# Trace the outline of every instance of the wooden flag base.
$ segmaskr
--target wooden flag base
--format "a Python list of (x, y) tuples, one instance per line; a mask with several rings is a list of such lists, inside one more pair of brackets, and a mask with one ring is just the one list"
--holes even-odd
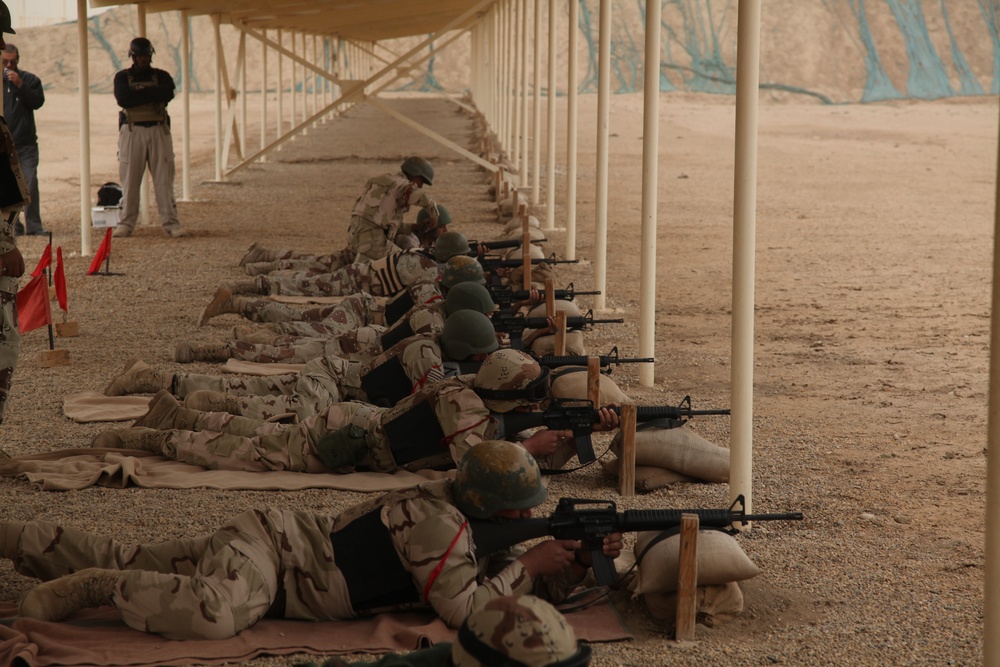
[(38, 359), (39, 364), (44, 367), (50, 367), (70, 365), (70, 360), (69, 351), (65, 349), (55, 349), (53, 350), (43, 350), (39, 352)]
[(54, 324), (55, 334), (58, 337), (75, 337), (79, 336), (79, 325), (78, 321), (68, 321)]

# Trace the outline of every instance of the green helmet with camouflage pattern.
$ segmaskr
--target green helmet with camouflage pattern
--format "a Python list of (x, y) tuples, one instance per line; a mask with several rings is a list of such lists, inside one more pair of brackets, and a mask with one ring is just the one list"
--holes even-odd
[(434, 177), (434, 170), (430, 162), (423, 158), (414, 156), (405, 159), (400, 168), (403, 174), (410, 178), (421, 177), (428, 186), (432, 185)]
[(445, 262), (453, 256), (468, 255), (471, 251), (467, 238), (462, 233), (455, 231), (447, 231), (436, 240), (434, 254), (436, 261), (441, 262)]
[(483, 362), (472, 383), (473, 390), (477, 393), (489, 410), (501, 413), (510, 411), (520, 406), (529, 406), (541, 402), (549, 397), (549, 368), (543, 368), (527, 353), (511, 349), (502, 349), (494, 352)]
[(441, 275), (440, 286), (447, 291), (461, 282), (474, 282), (484, 286), (486, 283), (482, 267), (476, 259), (467, 255), (459, 255), (450, 258), (446, 263)]
[(441, 347), (445, 355), (450, 359), (458, 361), (464, 360), (475, 354), (485, 354), (497, 350), (498, 344), (494, 327), (491, 320), (485, 314), (472, 310), (458, 310), (447, 317), (441, 335)]
[(460, 629), (456, 640), (452, 646), (452, 663), (457, 667), (556, 667), (583, 667), (590, 664), (591, 646), (577, 642), (574, 631), (563, 616), (549, 603), (533, 595), (499, 597), (486, 602), (483, 606), (472, 612)]
[[(445, 227), (452, 223), (452, 218), (446, 208), (442, 204), (437, 204), (438, 216), (438, 222), (437, 227)], [(420, 228), (424, 228), (428, 223), (430, 216), (426, 209), (422, 208), (417, 214), (417, 224)], [(437, 261), (445, 261), (440, 259)]]
[(444, 305), (446, 315), (451, 315), (462, 310), (473, 310), (488, 315), (498, 308), (486, 287), (476, 282), (462, 282), (449, 289)]
[(491, 518), (500, 510), (525, 510), (535, 507), (543, 502), (547, 495), (539, 467), (533, 456), (520, 445), (500, 440), (488, 440), (475, 445), (468, 450), (459, 462), (452, 487), (454, 503), (462, 513), (472, 518), (481, 519)]

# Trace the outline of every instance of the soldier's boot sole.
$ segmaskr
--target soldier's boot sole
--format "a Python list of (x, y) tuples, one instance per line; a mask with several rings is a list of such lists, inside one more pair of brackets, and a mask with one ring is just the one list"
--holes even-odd
[(110, 605), (116, 588), (125, 575), (122, 571), (94, 568), (89, 568), (41, 584), (29, 591), (19, 604), (19, 616), (48, 621), (62, 621), (77, 611), (88, 608)]
[(166, 374), (158, 372), (139, 359), (132, 359), (127, 362), (122, 372), (117, 375), (107, 386), (104, 391), (105, 396), (121, 396), (139, 393), (155, 393), (164, 388), (170, 388), (173, 382), (173, 373)]
[(132, 426), (161, 430), (174, 428), (174, 424), (176, 413), (181, 406), (178, 400), (167, 390), (162, 389), (150, 400), (148, 412), (136, 420)]
[(255, 241), (249, 247), (247, 251), (238, 264), (238, 266), (245, 266), (252, 263), (271, 261), (271, 251), (265, 248)]

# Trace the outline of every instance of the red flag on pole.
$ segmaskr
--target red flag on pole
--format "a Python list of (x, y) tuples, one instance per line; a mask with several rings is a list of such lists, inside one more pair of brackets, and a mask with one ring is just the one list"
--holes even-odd
[(35, 277), (24, 287), (18, 293), (16, 299), (18, 313), (19, 331), (23, 334), (40, 327), (52, 324), (48, 287), (46, 281), (42, 275)]
[(110, 256), (112, 232), (114, 228), (108, 227), (104, 238), (100, 245), (88, 270), (87, 275), (92, 275), (99, 272), (101, 264)]
[(61, 246), (56, 248), (56, 264), (53, 277), (55, 290), (60, 309), (68, 314), (68, 306), (66, 281), (63, 262)]
[(33, 278), (41, 275), (42, 271), (50, 266), (52, 262), (52, 255), (51, 244), (47, 244), (44, 250), (37, 266), (31, 274)]

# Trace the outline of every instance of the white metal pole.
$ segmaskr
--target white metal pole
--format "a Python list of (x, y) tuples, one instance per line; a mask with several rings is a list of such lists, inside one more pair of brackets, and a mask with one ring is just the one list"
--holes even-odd
[(737, 495), (743, 494), (747, 513), (752, 512), (752, 479), (753, 357), (755, 282), (755, 232), (759, 59), (761, 0), (740, 0), (738, 11), (737, 77), (736, 104), (734, 198), (733, 246), (731, 406), (730, 433), (730, 496), (734, 501)]
[[(660, 27), (661, 9), (660, 0), (646, 0), (646, 11), (644, 74), (643, 184), (642, 192), (640, 272), (639, 353), (641, 357), (653, 357), (655, 353), (656, 279), (656, 255), (658, 163), (659, 144), (658, 139), (659, 117), (660, 39)], [(650, 363), (640, 364), (638, 378), (641, 385), (651, 387), (654, 383), (654, 365)]]
[(90, 112), (88, 32), (87, 25), (87, 0), (77, 0), (77, 17), (78, 55), (78, 82), (80, 94), (80, 197), (81, 255), (88, 256), (92, 254), (91, 232), (92, 227), (90, 195), (91, 183)]
[(1000, 483), (1000, 146), (998, 149), (995, 194), (992, 301), (991, 314), (991, 332), (987, 434), (987, 448), (984, 594), (983, 665), (989, 667), (1000, 664), (1000, 578), (997, 574), (997, 568), (1000, 564)]
[(180, 10), (181, 30), (181, 59), (182, 131), (182, 184), (181, 201), (190, 201), (191, 197), (191, 128), (190, 95), (191, 88), (190, 75), (191, 70), (190, 53), (190, 10)]
[[(268, 69), (267, 65), (268, 57), (268, 46), (265, 42), (261, 42), (261, 81), (260, 104), (260, 148), (264, 148), (267, 144), (268, 104)], [(267, 156), (262, 156), (260, 161), (265, 161)], [(264, 29), (263, 33), (267, 38), (267, 31)]]
[(520, 94), (521, 78), (520, 64), (523, 57), (521, 47), (523, 36), (517, 28), (523, 12), (523, 0), (513, 0), (511, 9), (512, 15), (512, 40), (511, 53), (512, 71), (511, 82), (512, 116), (513, 126), (512, 130), (511, 163), (516, 170), (520, 161), (520, 153), (522, 125)]
[(566, 204), (566, 243), (564, 253), (566, 260), (576, 260), (577, 148), (578, 85), (577, 40), (578, 4), (577, 0), (569, 0), (568, 33), (567, 106), (567, 149)]
[(223, 139), (223, 122), (222, 115), (223, 85), (222, 78), (223, 56), (220, 25), (221, 17), (217, 14), (212, 14), (211, 18), (214, 26), (216, 63), (215, 64), (215, 181), (223, 181), (222, 155), (223, 149), (222, 143)]
[(543, 0), (532, 0), (534, 4), (533, 53), (533, 82), (534, 86), (533, 109), (533, 134), (532, 138), (533, 146), (532, 183), (532, 194), (531, 201), (532, 205), (538, 205), (540, 198), (540, 182), (541, 144), (540, 140), (541, 126), (540, 78), (541, 62), (541, 35), (540, 31), (541, 21), (541, 5)]
[[(277, 57), (277, 114), (276, 118), (277, 124), (276, 138), (280, 138), (283, 134), (284, 114), (284, 91), (283, 62), (284, 58), (282, 53), (278, 50)], [(282, 29), (277, 29), (277, 42), (283, 46), (283, 40)], [(277, 150), (281, 150), (281, 145), (279, 145)]]
[[(291, 60), (290, 64), (291, 70), (291, 126), (294, 127), (299, 123), (298, 108), (297, 72), (298, 68), (295, 57), (298, 57), (298, 42), (295, 32), (290, 33), (291, 46), (291, 50), (294, 56)], [(296, 137), (292, 136), (290, 140), (294, 141)]]
[(519, 173), (518, 182), (520, 187), (526, 187), (528, 182), (528, 170), (529, 156), (528, 152), (530, 128), (528, 116), (528, 79), (527, 74), (528, 46), (528, 21), (527, 17), (528, 9), (528, 0), (519, 0), (521, 24), (520, 73), (521, 116), (522, 120), (521, 145), (521, 161), (518, 165)]
[(607, 283), (608, 186), (609, 142), (609, 130), (610, 114), (609, 110), (610, 88), (610, 45), (612, 0), (600, 0), (599, 15), (598, 111), (597, 111), (595, 222), (594, 289), (600, 292), (594, 299), (594, 308), (599, 311), (606, 309)]
[(550, 230), (555, 229), (555, 202), (556, 180), (555, 176), (556, 136), (556, 109), (558, 84), (556, 72), (557, 50), (557, 23), (556, 0), (549, 0), (548, 16), (549, 20), (548, 40), (547, 97), (547, 129), (546, 138), (547, 142), (546, 213), (546, 221), (543, 229)]
[[(144, 166), (140, 188), (139, 224), (144, 226), (151, 224), (149, 213), (149, 203), (150, 195), (148, 171), (148, 166)], [(137, 4), (137, 29), (139, 37), (147, 37), (147, 14), (145, 5)]]
[[(310, 80), (312, 80), (311, 101), (311, 115), (315, 115), (319, 108), (319, 88), (320, 78), (313, 72)], [(319, 36), (314, 34), (312, 37), (312, 44), (313, 64), (320, 65), (318, 44)], [(315, 127), (318, 123), (318, 121), (312, 125)]]
[(247, 101), (247, 60), (245, 52), (246, 46), (246, 33), (240, 32), (240, 53), (244, 55), (240, 72), (239, 92), (240, 98), (240, 144), (241, 156), (247, 154), (247, 136), (248, 132)]

